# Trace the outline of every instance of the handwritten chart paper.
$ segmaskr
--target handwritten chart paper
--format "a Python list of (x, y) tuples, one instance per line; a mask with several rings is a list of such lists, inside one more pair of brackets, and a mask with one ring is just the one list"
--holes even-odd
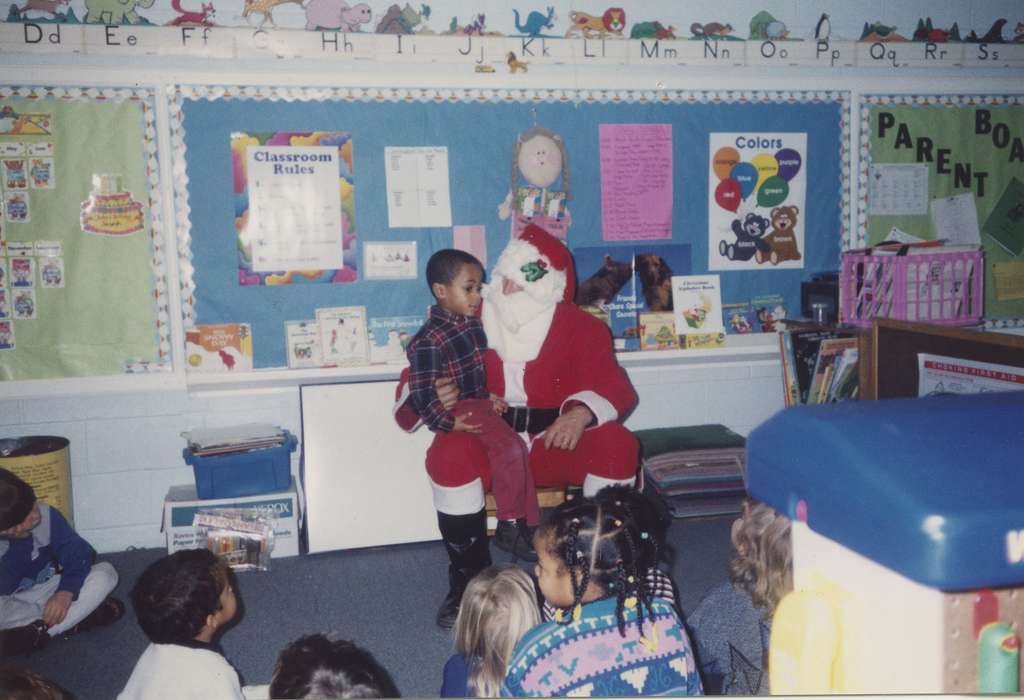
[(943, 239), (952, 244), (980, 245), (981, 243), (976, 204), (973, 192), (965, 192), (954, 196), (935, 199), (931, 201), (932, 217), (936, 232), (936, 238)]
[(451, 227), (451, 210), (449, 184), (448, 151), (446, 147), (385, 147), (385, 157), (387, 184), (389, 227), (396, 228)]
[(672, 185), (672, 124), (602, 124), (599, 129), (602, 220), (603, 224), (603, 239), (607, 241), (671, 239)]
[(246, 148), (249, 204), (249, 222), (245, 232), (252, 246), (252, 265), (255, 272), (338, 269), (343, 267), (342, 219), (339, 192), (338, 148), (329, 146), (262, 146)]
[(869, 212), (874, 215), (922, 215), (928, 213), (928, 166), (924, 164), (877, 164), (870, 167), (868, 195)]

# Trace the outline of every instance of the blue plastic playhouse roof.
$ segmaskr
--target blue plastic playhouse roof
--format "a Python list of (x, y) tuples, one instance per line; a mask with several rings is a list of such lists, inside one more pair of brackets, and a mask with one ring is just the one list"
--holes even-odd
[(809, 528), (917, 582), (943, 590), (963, 590), (1024, 584), (1024, 546), (1024, 391), (1020, 392), (873, 401), (853, 401), (828, 405), (791, 407), (775, 415), (748, 435), (748, 489), (753, 496), (795, 519), (798, 501), (805, 502)]

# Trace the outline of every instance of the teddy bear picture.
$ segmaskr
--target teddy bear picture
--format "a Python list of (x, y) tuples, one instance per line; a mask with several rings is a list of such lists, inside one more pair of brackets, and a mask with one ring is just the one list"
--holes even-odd
[(800, 260), (802, 256), (799, 251), (794, 229), (796, 225), (799, 208), (795, 206), (780, 206), (772, 209), (770, 215), (772, 230), (763, 240), (769, 247), (768, 251), (757, 250), (756, 261), (761, 264), (767, 261), (774, 265), (790, 260)]
[(731, 226), (732, 231), (736, 237), (735, 243), (728, 243), (723, 240), (719, 242), (719, 254), (730, 260), (748, 261), (756, 255), (766, 255), (771, 251), (771, 247), (764, 237), (767, 230), (771, 223), (767, 218), (754, 213), (748, 213), (743, 220), (733, 219)]

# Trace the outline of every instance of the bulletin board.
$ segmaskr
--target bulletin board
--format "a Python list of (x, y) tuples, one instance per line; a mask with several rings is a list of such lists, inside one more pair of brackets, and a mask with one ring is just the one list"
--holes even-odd
[(862, 158), (860, 182), (866, 196), (861, 197), (858, 238), (861, 245), (877, 243), (890, 237), (894, 228), (925, 240), (944, 238), (956, 244), (960, 235), (981, 243), (985, 258), (985, 317), (990, 327), (1024, 326), (1024, 100), (1024, 96), (896, 95), (865, 96), (861, 109)]
[(3, 196), (0, 229), (0, 380), (25, 380), (169, 371), (171, 350), (162, 236), (160, 227), (156, 133), (152, 90), (136, 88), (53, 88), (0, 86), (0, 190)]
[[(657, 200), (668, 219), (649, 242), (689, 245), (687, 274), (719, 273), (723, 304), (776, 293), (784, 298), (791, 315), (799, 313), (800, 282), (818, 272), (837, 269), (841, 241), (848, 238), (849, 98), (844, 92), (697, 92), (432, 90), (312, 88), (177, 87), (171, 106), (185, 324), (251, 323), (255, 368), (286, 367), (285, 322), (313, 319), (315, 308), (364, 305), (368, 317), (423, 316), (431, 300), (423, 274), (428, 257), (470, 229), (484, 232), (488, 270), (511, 236), (511, 221), (500, 218), (498, 209), (515, 184), (513, 149), (519, 134), (544, 126), (562, 138), (568, 161), (565, 205), (572, 219), (564, 235), (571, 249), (600, 245), (632, 247), (639, 241), (607, 236), (609, 192), (619, 188), (602, 173), (602, 143), (609, 125), (622, 125), (631, 134), (644, 125), (659, 125), (654, 136), (667, 145), (656, 156), (671, 163), (668, 197)], [(239, 268), (238, 205), (241, 184), (233, 175), (232, 134), (247, 134), (262, 142), (292, 135), (294, 143), (309, 143), (325, 134), (342, 134), (351, 160), (343, 165), (342, 188), (352, 199), (345, 230), (344, 267), (330, 275), (293, 275), (283, 284), (262, 284)], [(776, 264), (723, 261), (714, 228), (729, 229), (730, 220), (754, 208), (759, 182), (721, 183), (730, 177), (715, 160), (738, 140), (771, 152), (790, 142), (802, 151), (787, 173), (801, 197), (798, 215), (803, 239), (799, 256)], [(386, 169), (392, 158), (415, 157), (447, 159), (450, 220), (424, 215), (425, 226), (405, 218), (391, 227)], [(401, 257), (415, 251), (415, 272), (380, 278), (365, 271), (366, 255), (382, 250)], [(738, 160), (751, 161), (758, 151), (751, 151)], [(758, 211), (769, 212), (770, 197)]]

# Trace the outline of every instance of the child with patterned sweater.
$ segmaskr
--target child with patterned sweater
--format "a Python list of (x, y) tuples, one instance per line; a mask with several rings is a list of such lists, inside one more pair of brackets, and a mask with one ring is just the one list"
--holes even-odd
[(539, 587), (546, 600), (556, 606), (554, 619), (539, 625), (526, 634), (513, 651), (502, 689), (502, 696), (574, 696), (702, 695), (701, 683), (683, 622), (669, 601), (653, 596), (647, 585), (641, 549), (642, 532), (626, 508), (609, 501), (581, 498), (560, 505), (536, 532), (534, 543), (539, 559), (536, 569)]

